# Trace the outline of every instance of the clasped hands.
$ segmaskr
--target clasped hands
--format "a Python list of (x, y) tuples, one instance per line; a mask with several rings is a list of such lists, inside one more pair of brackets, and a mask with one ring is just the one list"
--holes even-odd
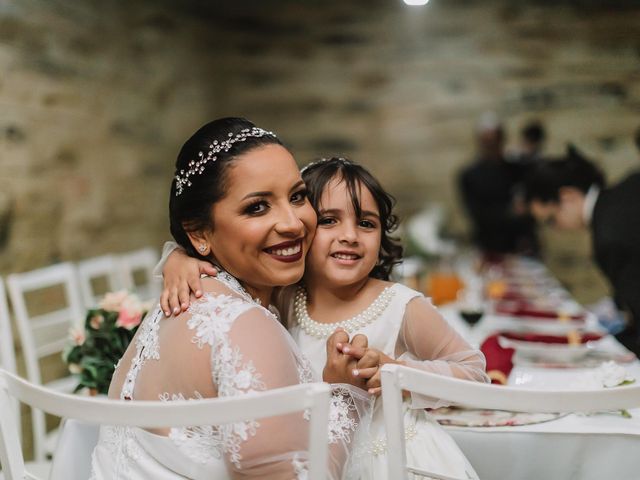
[(362, 334), (356, 334), (350, 339), (346, 331), (339, 328), (328, 338), (326, 344), (327, 358), (323, 373), (323, 381), (330, 383), (348, 383), (365, 390), (374, 395), (379, 395), (381, 391), (381, 384), (379, 367), (387, 363), (400, 363), (376, 349), (368, 347), (368, 338)]

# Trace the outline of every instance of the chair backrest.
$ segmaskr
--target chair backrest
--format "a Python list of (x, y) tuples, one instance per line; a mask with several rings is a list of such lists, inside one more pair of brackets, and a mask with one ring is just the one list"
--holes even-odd
[(404, 426), (402, 410), (402, 394), (404, 390), (445, 400), (457, 406), (523, 412), (586, 412), (616, 410), (640, 406), (640, 385), (633, 384), (610, 389), (588, 390), (538, 390), (523, 388), (491, 385), (434, 374), (399, 365), (384, 365), (381, 370), (383, 406), (389, 456), (388, 460), (389, 478), (400, 479), (407, 478), (406, 455), (404, 439)]
[[(161, 284), (159, 279), (154, 278), (153, 270), (159, 259), (158, 252), (154, 249), (149, 247), (119, 255), (119, 260), (121, 271), (121, 277), (124, 288), (137, 293), (140, 298), (145, 301), (159, 298)], [(145, 278), (145, 282), (141, 284), (136, 284), (136, 273), (142, 273)]]
[[(17, 373), (15, 348), (6, 294), (3, 280), (0, 277), (0, 368), (12, 373)], [(13, 407), (14, 414), (17, 425), (19, 436), (21, 433), (21, 428), (19, 404), (16, 402)]]
[(24, 461), (11, 416), (6, 414), (5, 408), (11, 401), (12, 397), (33, 407), (60, 417), (77, 419), (85, 422), (109, 425), (122, 425), (151, 428), (203, 425), (213, 425), (250, 419), (256, 419), (296, 412), (310, 411), (309, 450), (309, 480), (319, 480), (324, 478), (328, 458), (327, 429), (329, 418), (330, 386), (323, 383), (309, 383), (234, 397), (198, 400), (186, 402), (138, 401), (126, 402), (62, 394), (31, 383), (5, 371), (0, 371), (0, 461), (4, 468), (3, 472), (7, 480), (23, 479), (25, 474)]
[[(18, 330), (27, 372), (27, 378), (32, 382), (40, 384), (42, 380), (39, 360), (53, 354), (60, 354), (69, 343), (69, 328), (84, 329), (85, 310), (80, 294), (74, 265), (70, 263), (62, 263), (32, 271), (8, 275), (7, 280), (8, 290)], [(45, 447), (46, 429), (44, 413), (32, 409), (32, 423), (34, 435), (34, 446), (36, 461), (43, 461), (45, 457)], [(71, 391), (77, 382), (71, 377), (51, 383), (51, 388), (63, 389)], [(33, 301), (32, 295), (39, 296), (47, 296), (47, 298), (38, 298), (38, 310), (49, 310), (45, 313), (31, 314), (28, 307)], [(51, 307), (53, 303), (64, 303), (63, 308)], [(51, 288), (56, 290), (52, 296)]]
[[(81, 261), (77, 263), (78, 280), (84, 303), (86, 308), (91, 308), (96, 306), (103, 295), (108, 292), (114, 292), (124, 288), (124, 283), (119, 260), (115, 255), (105, 255)], [(96, 292), (93, 281), (103, 278), (106, 282), (106, 291)]]
[(13, 342), (13, 337), (5, 288), (2, 280), (0, 277), (0, 367), (12, 373), (17, 372), (16, 367), (15, 348)]

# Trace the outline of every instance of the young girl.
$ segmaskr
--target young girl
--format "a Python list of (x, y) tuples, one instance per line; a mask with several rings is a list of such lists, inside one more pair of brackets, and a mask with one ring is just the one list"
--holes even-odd
[[(393, 200), (366, 169), (343, 158), (332, 158), (314, 163), (303, 169), (303, 178), (307, 185), (311, 202), (318, 215), (318, 227), (307, 258), (305, 274), (300, 285), (281, 291), (279, 304), (284, 320), (296, 342), (318, 371), (326, 361), (326, 340), (336, 328), (341, 327), (350, 335), (363, 334), (368, 338), (368, 349), (380, 357), (380, 363), (398, 363), (423, 370), (470, 380), (488, 382), (483, 355), (469, 346), (446, 322), (430, 302), (420, 293), (400, 284), (388, 281), (392, 267), (399, 262), (402, 250), (390, 236), (398, 222), (392, 212)], [(457, 478), (477, 478), (475, 472), (452, 439), (424, 409), (444, 406), (438, 399), (411, 394), (404, 402), (408, 465), (421, 470)], [(362, 459), (362, 479), (385, 479), (387, 474), (386, 445), (381, 397), (376, 402), (371, 430), (372, 438)], [(187, 267), (182, 257), (173, 254), (164, 271), (167, 285), (177, 283), (167, 278), (186, 278)], [(378, 373), (366, 382), (371, 393), (380, 393), (380, 380)], [(342, 353), (363, 355), (354, 347), (345, 347)], [(164, 302), (170, 297), (175, 304), (176, 296), (165, 293)], [(187, 268), (194, 273), (196, 267), (192, 264)]]

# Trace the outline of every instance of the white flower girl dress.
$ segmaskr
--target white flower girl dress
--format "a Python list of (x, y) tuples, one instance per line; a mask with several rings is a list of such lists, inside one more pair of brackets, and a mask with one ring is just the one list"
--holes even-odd
[[(357, 333), (367, 335), (369, 347), (376, 348), (391, 357), (405, 362), (409, 366), (427, 371), (476, 381), (490, 382), (485, 373), (485, 359), (481, 352), (473, 349), (455, 332), (422, 294), (396, 282), (389, 285), (357, 319), (350, 319), (330, 324), (317, 323), (306, 314), (306, 294), (301, 286), (296, 293), (287, 314), (289, 329), (297, 344), (315, 369), (320, 370), (326, 361), (325, 345), (326, 337), (338, 327), (344, 328), (351, 336)], [(407, 459), (407, 465), (435, 473), (463, 479), (476, 479), (477, 475), (454, 441), (430, 415), (424, 408), (436, 408), (447, 404), (437, 399), (412, 394), (412, 398), (404, 400), (404, 413)], [(357, 461), (362, 466), (361, 479), (387, 480), (386, 445), (382, 400), (379, 396), (375, 403), (369, 441), (363, 458)]]

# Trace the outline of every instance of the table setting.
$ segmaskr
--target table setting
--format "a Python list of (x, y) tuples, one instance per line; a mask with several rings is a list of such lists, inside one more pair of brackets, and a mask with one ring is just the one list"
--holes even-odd
[[(635, 382), (640, 376), (640, 363), (634, 354), (621, 345), (598, 321), (597, 317), (574, 300), (568, 292), (538, 260), (514, 256), (479, 266), (478, 260), (467, 257), (457, 263), (462, 286), (454, 301), (437, 306), (445, 319), (473, 346), (482, 350), (487, 360), (487, 371), (497, 389), (502, 385), (545, 390), (613, 388)], [(433, 410), (432, 415), (447, 429), (470, 460), (481, 478), (507, 478), (592, 479), (601, 478), (640, 479), (640, 464), (634, 456), (640, 445), (640, 408), (610, 412), (555, 414), (527, 413), (451, 408)], [(515, 465), (526, 465), (520, 471), (514, 470)]]

